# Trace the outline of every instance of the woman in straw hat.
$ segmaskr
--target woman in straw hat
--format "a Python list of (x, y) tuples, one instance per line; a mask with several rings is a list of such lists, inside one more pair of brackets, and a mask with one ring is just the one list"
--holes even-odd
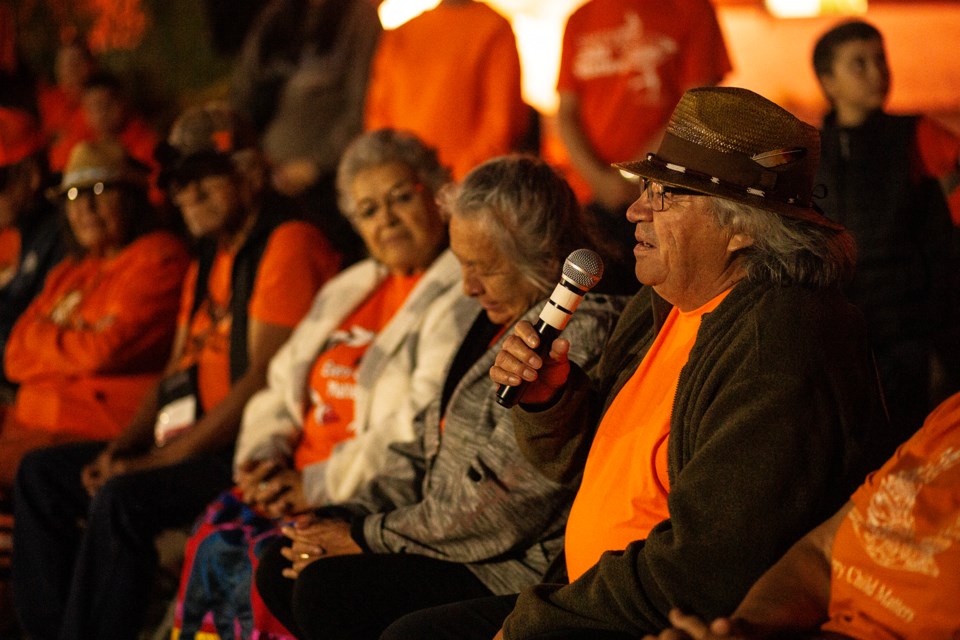
[[(154, 213), (146, 198), (146, 172), (126, 157), (120, 145), (83, 143), (74, 148), (60, 184), (49, 193), (65, 209), (68, 257), (50, 271), (43, 288), (13, 326), (5, 350), (5, 376), (20, 387), (0, 426), (0, 499), (6, 505), (22, 457), (31, 450), (66, 442), (109, 438), (118, 434), (134, 414), (141, 397), (157, 379), (172, 342), (180, 288), (190, 258), (182, 242), (172, 235), (154, 228)], [(10, 530), (0, 531), (0, 547), (10, 550)], [(9, 529), (9, 515), (3, 518), (4, 528)]]
[(855, 263), (850, 234), (818, 213), (810, 200), (819, 152), (818, 131), (757, 94), (738, 88), (700, 88), (686, 92), (675, 110), (658, 151), (619, 167), (641, 178), (641, 196), (628, 208), (627, 219), (635, 225), (635, 275), (645, 286), (623, 312), (598, 368), (588, 373), (568, 361), (569, 342), (559, 339), (541, 362), (530, 349), (539, 342), (531, 327), (519, 325), (490, 371), (495, 383), (530, 381), (515, 417), (521, 446), (551, 479), (579, 486), (566, 526), (564, 562), (540, 584), (517, 595), (422, 612), (395, 623), (382, 638), (492, 638), (502, 622), (502, 638), (627, 639), (663, 629), (672, 606), (709, 618), (732, 610), (755, 579), (806, 531), (833, 514), (869, 470), (888, 455), (897, 436), (889, 431), (861, 317), (838, 290)]
[(154, 213), (146, 198), (147, 173), (115, 143), (81, 143), (74, 148), (60, 184), (48, 194), (61, 202), (67, 218), (66, 233), (70, 255), (50, 272), (42, 291), (15, 324), (6, 349), (5, 371), (8, 378), (19, 385), (15, 403), (0, 432), (0, 490), (10, 489), (22, 454), (35, 447), (74, 440), (111, 438), (121, 431), (136, 410), (141, 396), (157, 378), (170, 348), (182, 280), (190, 259), (183, 243), (170, 233), (156, 229)]

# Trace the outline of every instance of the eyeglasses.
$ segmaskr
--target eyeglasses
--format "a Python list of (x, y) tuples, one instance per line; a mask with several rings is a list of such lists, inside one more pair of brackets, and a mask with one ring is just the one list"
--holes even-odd
[(86, 197), (87, 198), (94, 198), (103, 194), (109, 187), (102, 182), (97, 182), (92, 185), (84, 187), (70, 187), (65, 194), (66, 201), (76, 201)]
[(700, 192), (673, 186), (665, 185), (662, 183), (645, 178), (641, 178), (641, 184), (640, 197), (646, 194), (648, 204), (651, 210), (655, 212), (661, 212), (667, 210), (672, 202), (673, 196), (702, 196), (707, 195)]
[(350, 217), (357, 222), (368, 222), (376, 217), (381, 210), (392, 210), (395, 206), (407, 206), (420, 196), (424, 188), (422, 184), (414, 182), (398, 184), (388, 191), (382, 200), (378, 200), (371, 198), (364, 198), (359, 201)]
[(84, 199), (91, 207), (96, 208), (100, 206), (99, 203), (104, 196), (109, 193), (113, 193), (116, 189), (115, 185), (105, 184), (101, 182), (97, 182), (87, 187), (70, 187), (64, 195), (68, 206), (72, 202), (79, 202)]

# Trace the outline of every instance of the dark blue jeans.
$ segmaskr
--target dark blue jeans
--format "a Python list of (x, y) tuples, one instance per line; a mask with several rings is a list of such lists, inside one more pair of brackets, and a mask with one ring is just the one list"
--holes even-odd
[(26, 633), (35, 640), (109, 638), (120, 640), (137, 637), (152, 588), (157, 559), (154, 538), (164, 529), (188, 525), (202, 512), (207, 503), (232, 484), (230, 452), (192, 459), (173, 466), (114, 477), (91, 500), (79, 479), (82, 468), (97, 456), (106, 444), (93, 442), (64, 445), (33, 452), (23, 459), (17, 477), (14, 501), (15, 517), (13, 575), (14, 601)]

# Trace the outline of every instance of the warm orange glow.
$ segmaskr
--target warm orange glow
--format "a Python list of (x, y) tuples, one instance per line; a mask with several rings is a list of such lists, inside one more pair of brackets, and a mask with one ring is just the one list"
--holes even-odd
[(435, 7), (439, 4), (440, 0), (384, 0), (380, 5), (378, 11), (382, 25), (387, 29), (393, 29), (419, 14)]
[[(509, 19), (516, 35), (523, 71), (523, 95), (527, 102), (544, 113), (554, 113), (557, 100), (555, 89), (563, 29), (569, 14), (587, 0), (486, 0), (487, 4)], [(380, 19), (386, 29), (395, 28), (411, 18), (439, 4), (439, 0), (384, 0), (379, 9)]]
[(822, 15), (864, 14), (869, 6), (867, 0), (763, 0), (767, 10), (776, 17), (789, 18), (811, 17)]
[[(826, 108), (811, 67), (810, 56), (816, 38), (843, 18), (835, 14), (797, 20), (776, 18), (765, 9), (761, 0), (714, 0), (734, 67), (724, 84), (749, 88), (781, 104), (811, 122), (818, 122)], [(956, 61), (954, 44), (960, 41), (960, 2), (887, 1), (873, 3), (863, 18), (874, 24), (884, 33), (893, 76), (893, 88), (888, 107), (894, 111), (935, 113), (954, 128), (960, 128), (960, 67)], [(556, 108), (555, 86), (563, 27), (569, 14), (587, 0), (486, 0), (489, 4), (510, 19), (515, 31), (524, 72), (524, 97), (544, 114), (552, 114)], [(438, 0), (384, 0), (380, 10), (386, 27), (394, 28), (411, 17), (438, 4)], [(835, 8), (848, 0), (816, 0), (818, 5), (829, 3)]]

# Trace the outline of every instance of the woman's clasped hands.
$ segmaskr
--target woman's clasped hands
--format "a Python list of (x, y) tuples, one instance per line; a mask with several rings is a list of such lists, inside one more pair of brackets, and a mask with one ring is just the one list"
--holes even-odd
[(300, 516), (281, 528), (281, 533), (292, 541), (291, 545), (282, 549), (281, 554), (291, 562), (291, 567), (283, 571), (284, 576), (291, 579), (296, 579), (302, 570), (311, 563), (321, 558), (340, 555), (358, 554), (363, 552), (350, 535), (350, 524), (343, 520), (331, 518), (321, 518), (311, 514)]

